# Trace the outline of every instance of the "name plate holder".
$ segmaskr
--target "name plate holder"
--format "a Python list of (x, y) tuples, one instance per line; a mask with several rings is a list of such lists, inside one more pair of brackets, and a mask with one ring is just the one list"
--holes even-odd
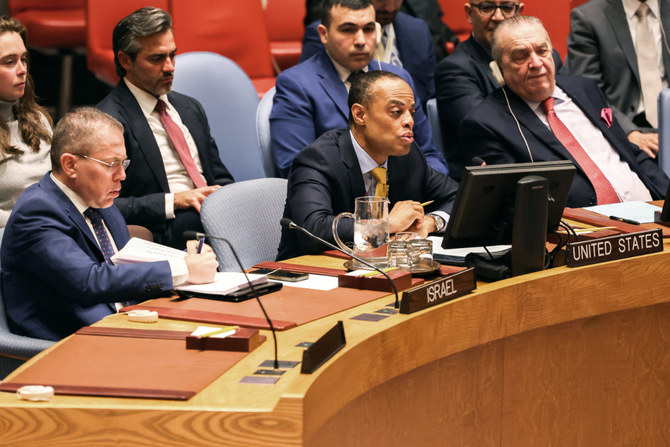
[(433, 282), (419, 286), (403, 292), (400, 308), (400, 313), (405, 314), (409, 314), (421, 310), (446, 302), (464, 295), (477, 288), (473, 267), (442, 278)]
[(322, 365), (346, 345), (346, 340), (342, 321), (338, 321), (336, 325), (329, 330), (321, 337), (304, 351), (302, 361), (301, 374), (310, 374), (317, 370)]
[(578, 242), (568, 243), (566, 247), (566, 266), (571, 267), (575, 267), (631, 257), (663, 251), (662, 229), (654, 229), (639, 232), (617, 235)]

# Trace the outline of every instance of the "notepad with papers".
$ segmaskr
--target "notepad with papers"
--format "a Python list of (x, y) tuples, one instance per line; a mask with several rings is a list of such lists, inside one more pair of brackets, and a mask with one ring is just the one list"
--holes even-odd
[(183, 259), (187, 254), (185, 251), (179, 250), (156, 243), (133, 237), (128, 242), (124, 247), (112, 256), (111, 260), (115, 265), (131, 263), (151, 262), (177, 260)]
[[(237, 291), (248, 287), (248, 283), (243, 273), (235, 272), (217, 272), (213, 282), (205, 284), (194, 284), (186, 283), (176, 287), (176, 290), (201, 294), (224, 295), (228, 295)], [(267, 275), (247, 273), (247, 275), (254, 286), (259, 286), (268, 283)]]

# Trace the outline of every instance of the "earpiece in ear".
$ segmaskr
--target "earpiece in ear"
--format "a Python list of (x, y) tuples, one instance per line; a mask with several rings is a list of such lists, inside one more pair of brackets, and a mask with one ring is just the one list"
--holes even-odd
[(491, 61), (489, 64), (490, 67), (493, 75), (497, 82), (501, 87), (505, 85), (505, 81), (500, 68), (496, 61)]

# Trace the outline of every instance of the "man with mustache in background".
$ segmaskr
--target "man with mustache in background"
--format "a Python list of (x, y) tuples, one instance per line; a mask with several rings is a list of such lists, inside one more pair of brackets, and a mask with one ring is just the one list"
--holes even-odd
[(125, 144), (128, 156), (133, 162), (122, 185), (121, 193), (115, 204), (121, 211), (127, 223), (149, 227), (157, 242), (177, 248), (185, 248), (185, 242), (181, 234), (186, 230), (203, 231), (199, 212), (201, 203), (209, 194), (223, 185), (233, 182), (233, 178), (221, 161), (216, 144), (211, 135), (206, 115), (200, 103), (190, 97), (171, 91), (176, 47), (171, 27), (171, 17), (166, 11), (152, 7), (145, 7), (134, 12), (120, 21), (113, 31), (113, 45), (116, 69), (122, 81), (96, 106), (123, 123)]

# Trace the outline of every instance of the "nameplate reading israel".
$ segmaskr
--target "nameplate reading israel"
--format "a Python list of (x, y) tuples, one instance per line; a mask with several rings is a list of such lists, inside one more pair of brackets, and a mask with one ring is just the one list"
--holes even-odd
[(409, 314), (459, 297), (471, 291), (476, 288), (476, 283), (474, 275), (474, 270), (471, 268), (434, 281), (403, 292), (400, 308), (400, 313), (405, 314)]
[(567, 244), (566, 265), (569, 267), (574, 267), (630, 257), (663, 251), (662, 231), (661, 228), (633, 233), (624, 234), (585, 241), (572, 243)]

